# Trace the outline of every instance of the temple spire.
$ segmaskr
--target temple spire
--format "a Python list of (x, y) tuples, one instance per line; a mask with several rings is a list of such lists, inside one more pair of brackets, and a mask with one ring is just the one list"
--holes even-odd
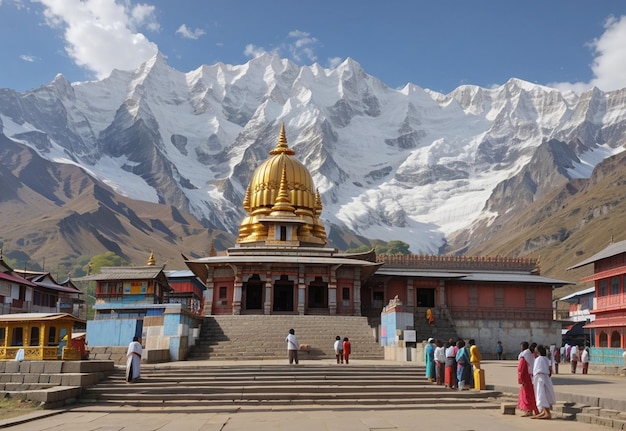
[(281, 123), (281, 127), (279, 136), (276, 147), (268, 153), (271, 155), (284, 154), (291, 155), (295, 155), (295, 151), (288, 147), (286, 136), (284, 123)]
[(150, 255), (148, 259), (147, 265), (150, 266), (155, 266), (156, 262), (153, 252), (151, 251)]

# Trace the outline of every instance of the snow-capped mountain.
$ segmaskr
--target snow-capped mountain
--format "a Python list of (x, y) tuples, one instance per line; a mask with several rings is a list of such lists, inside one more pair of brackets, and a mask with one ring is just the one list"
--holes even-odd
[[(452, 233), (486, 223), (540, 197), (554, 186), (573, 178), (586, 178), (600, 161), (623, 150), (626, 139), (626, 89), (607, 93), (595, 89), (576, 95), (514, 79), (492, 90), (466, 84), (445, 95), (409, 84), (400, 89), (390, 88), (349, 59), (333, 70), (314, 65), (301, 67), (268, 53), (242, 65), (208, 64), (188, 73), (175, 71), (160, 53), (134, 71), (115, 71), (103, 81), (70, 83), (60, 74), (50, 84), (22, 94), (8, 89), (0, 90), (0, 136), (27, 147), (52, 163), (78, 165), (93, 177), (129, 199), (167, 204), (197, 217), (207, 227), (236, 233), (243, 214), (242, 203), (245, 189), (256, 167), (268, 157), (268, 151), (275, 146), (281, 122), (285, 124), (289, 145), (311, 172), (324, 204), (322, 216), (330, 230), (337, 229), (373, 239), (404, 240), (414, 253), (439, 253)], [(524, 196), (517, 195), (523, 185)]]

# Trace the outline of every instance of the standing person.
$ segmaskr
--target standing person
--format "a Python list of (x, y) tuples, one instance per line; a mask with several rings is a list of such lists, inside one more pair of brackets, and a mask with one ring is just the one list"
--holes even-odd
[(502, 360), (503, 356), (503, 346), (501, 341), (497, 341), (496, 350), (496, 356), (497, 360)]
[(561, 360), (560, 353), (560, 349), (558, 348), (554, 350), (553, 358), (554, 360), (554, 366), (555, 374), (558, 374), (559, 368), (560, 358)]
[(433, 382), (436, 376), (436, 372), (434, 354), (435, 346), (433, 338), (429, 338), (428, 343), (425, 348), (424, 352), (425, 370), (426, 377), (429, 382)]
[(570, 353), (569, 357), (571, 365), (571, 373), (574, 374), (576, 373), (577, 364), (579, 360), (579, 353), (578, 346), (574, 344), (575, 345), (572, 345), (570, 349)]
[(289, 360), (289, 364), (294, 364), (292, 363), (298, 364), (298, 354), (299, 344), (297, 338), (296, 338), (294, 329), (290, 329), (288, 336), (284, 339), (287, 343), (288, 354)]
[(472, 366), (470, 377), (470, 387), (475, 387), (474, 378), (474, 374), (476, 370), (480, 370), (480, 363), (482, 359), (482, 356), (476, 344), (474, 339), (470, 339), (468, 342), (469, 346), (470, 362)]
[(139, 338), (135, 336), (132, 341), (129, 345), (127, 350), (126, 379), (126, 383), (132, 383), (136, 381), (140, 376), (140, 367), (142, 351), (142, 346), (139, 341)]
[(345, 364), (349, 364), (349, 356), (351, 353), (351, 344), (348, 338), (349, 337), (344, 337), (343, 342), (343, 352)]
[(334, 346), (333, 346), (335, 351), (337, 364), (343, 364), (344, 359), (343, 354), (343, 344), (339, 335), (337, 335), (335, 339)]
[(589, 349), (590, 348), (586, 347), (582, 350), (581, 356), (582, 370), (582, 374), (586, 374), (588, 373), (589, 359)]
[(523, 417), (529, 417), (540, 414), (537, 408), (532, 377), (532, 371), (534, 363), (534, 357), (530, 351), (528, 342), (525, 341), (520, 344), (520, 353), (518, 357), (518, 383), (521, 384), (518, 397), (518, 408), (524, 412)]
[(445, 386), (454, 390), (457, 386), (456, 371), (457, 366), (455, 356), (456, 358), (456, 347), (453, 339), (451, 337), (448, 342), (448, 346), (445, 351), (446, 355), (445, 372)]
[(457, 342), (457, 351), (456, 358), (457, 366), (457, 370), (458, 390), (464, 390), (469, 389), (468, 385), (469, 385), (471, 374), (471, 369), (469, 352), (463, 339)]
[(549, 362), (546, 349), (542, 344), (535, 348), (535, 359), (533, 367), (533, 383), (535, 391), (536, 405), (539, 413), (531, 417), (533, 419), (551, 419), (551, 415), (550, 410), (555, 403), (556, 405), (556, 399), (550, 374)]
[(434, 356), (436, 375), (436, 381), (437, 385), (443, 385), (444, 381), (446, 356), (444, 344), (441, 340), (436, 340), (435, 345)]

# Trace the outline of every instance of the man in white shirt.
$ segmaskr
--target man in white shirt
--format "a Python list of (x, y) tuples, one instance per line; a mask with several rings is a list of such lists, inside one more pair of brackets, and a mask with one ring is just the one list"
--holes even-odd
[(299, 344), (297, 338), (296, 338), (294, 329), (290, 329), (288, 335), (285, 340), (287, 343), (288, 352), (289, 356), (289, 364), (294, 364), (292, 363), (298, 364), (298, 354)]

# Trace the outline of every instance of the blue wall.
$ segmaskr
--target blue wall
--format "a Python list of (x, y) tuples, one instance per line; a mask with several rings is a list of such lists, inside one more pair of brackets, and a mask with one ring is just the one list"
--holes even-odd
[(111, 319), (109, 320), (91, 320), (87, 321), (87, 326), (86, 335), (88, 346), (127, 346), (132, 340), (136, 333), (138, 321), (135, 319)]
[(590, 364), (595, 365), (609, 365), (623, 367), (624, 365), (624, 359), (622, 355), (624, 350), (620, 348), (610, 348), (590, 347)]

